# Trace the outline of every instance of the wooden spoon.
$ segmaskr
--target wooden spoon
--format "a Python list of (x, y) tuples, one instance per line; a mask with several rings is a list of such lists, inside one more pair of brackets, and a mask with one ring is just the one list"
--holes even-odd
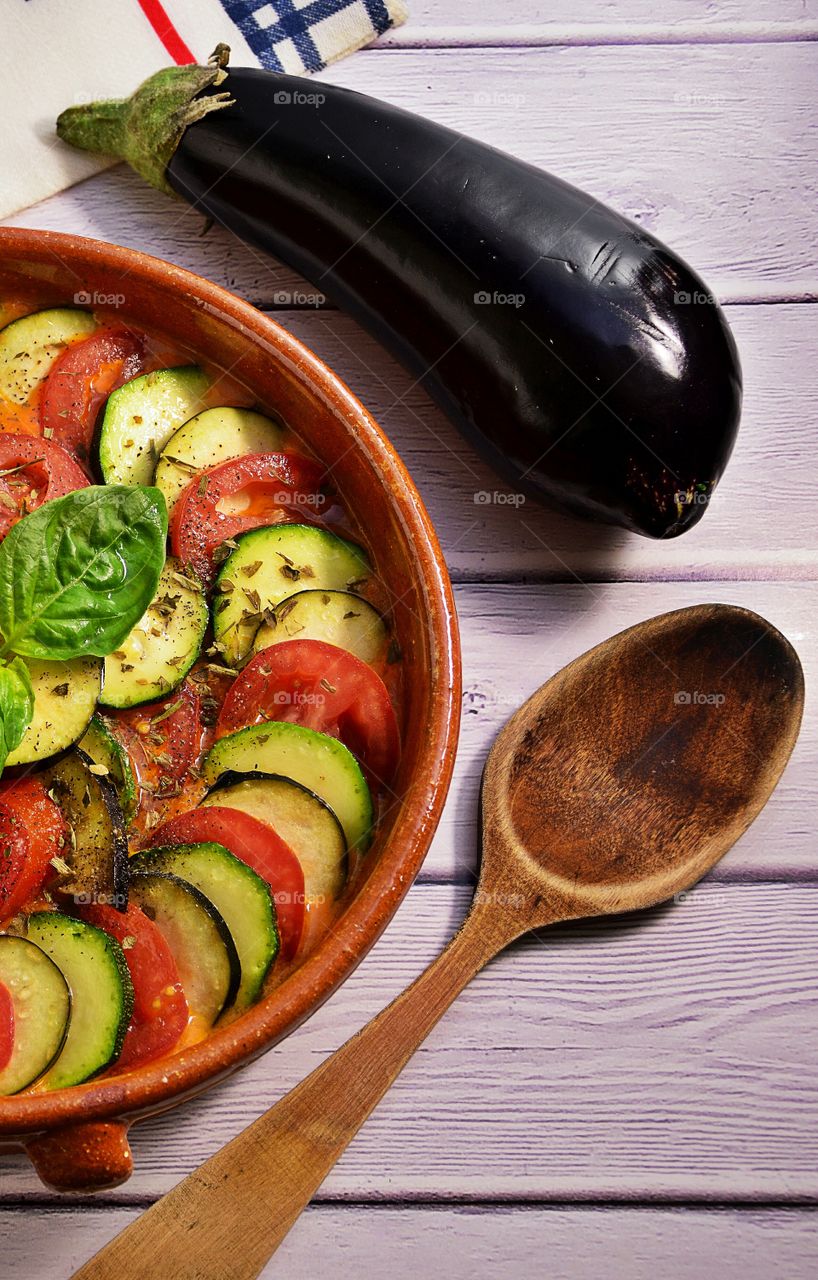
[(720, 859), (768, 801), (795, 743), (803, 706), (803, 679), (799, 659), (787, 640), (762, 618), (736, 606), (704, 605), (662, 615), (615, 636), (570, 664), (539, 689), (507, 723), (492, 746), (482, 781), (482, 873), (469, 917), (446, 950), (407, 991), (267, 1112), (120, 1234), (75, 1274), (83, 1280), (139, 1280), (154, 1274), (169, 1280), (247, 1280), (258, 1275), (359, 1128), (453, 999), (490, 958), (525, 931), (561, 921), (649, 907), (690, 886)]

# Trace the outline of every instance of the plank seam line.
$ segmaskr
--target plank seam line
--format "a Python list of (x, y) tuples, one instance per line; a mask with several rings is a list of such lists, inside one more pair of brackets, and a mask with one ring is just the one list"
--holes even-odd
[(818, 1203), (818, 1195), (800, 1195), (790, 1198), (756, 1199), (738, 1196), (735, 1200), (709, 1197), (703, 1192), (704, 1199), (654, 1196), (616, 1197), (536, 1196), (526, 1197), (510, 1194), (506, 1196), (470, 1196), (435, 1197), (421, 1193), (416, 1197), (398, 1197), (393, 1201), (382, 1198), (316, 1196), (312, 1203), (322, 1207), (379, 1208), (413, 1208), (417, 1207), (435, 1209), (482, 1207), (489, 1209), (518, 1206), (523, 1209), (534, 1208), (561, 1208), (567, 1206), (588, 1207), (614, 1211), (627, 1207), (653, 1213), (657, 1205), (673, 1209), (682, 1210), (707, 1208), (721, 1211), (735, 1209), (750, 1211), (765, 1208), (793, 1209), (811, 1207)]
[[(327, 1209), (390, 1211), (395, 1209), (441, 1211), (462, 1208), (508, 1209), (524, 1211), (573, 1208), (615, 1212), (627, 1209), (653, 1214), (658, 1208), (680, 1211), (731, 1212), (760, 1212), (774, 1210), (794, 1212), (811, 1211), (818, 1203), (818, 1195), (794, 1195), (788, 1198), (716, 1197), (668, 1197), (644, 1195), (631, 1197), (557, 1196), (521, 1196), (517, 1194), (488, 1196), (473, 1195), (434, 1196), (419, 1193), (417, 1197), (405, 1196), (369, 1198), (362, 1196), (315, 1196), (310, 1207)], [(34, 1193), (16, 1198), (0, 1197), (0, 1212), (21, 1213), (36, 1209), (57, 1215), (92, 1208), (109, 1211), (149, 1208), (162, 1197), (142, 1194), (127, 1197), (72, 1196), (69, 1202)]]
[[(456, 587), (508, 587), (526, 585), (534, 586), (589, 587), (608, 585), (641, 585), (661, 582), (674, 585), (694, 583), (703, 589), (710, 585), (751, 582), (760, 586), (803, 583), (808, 584), (818, 580), (818, 562), (805, 571), (804, 567), (782, 561), (779, 574), (774, 577), (758, 577), (749, 565), (744, 571), (710, 568), (706, 577), (685, 577), (680, 571), (675, 575), (672, 569), (662, 572), (650, 572), (647, 566), (642, 576), (619, 576), (613, 571), (608, 575), (583, 578), (578, 575), (551, 573), (546, 569), (498, 570), (496, 576), (490, 572), (473, 571), (448, 565), (452, 585)], [(444, 559), (447, 551), (444, 545)]]
[(733, 26), (688, 26), (675, 29), (657, 26), (634, 24), (631, 28), (598, 26), (550, 29), (534, 26), (507, 27), (503, 28), (432, 27), (412, 33), (411, 28), (391, 33), (363, 52), (393, 54), (409, 50), (511, 49), (528, 48), (653, 47), (809, 44), (818, 39), (818, 28), (811, 24), (795, 25), (756, 23), (746, 23)]

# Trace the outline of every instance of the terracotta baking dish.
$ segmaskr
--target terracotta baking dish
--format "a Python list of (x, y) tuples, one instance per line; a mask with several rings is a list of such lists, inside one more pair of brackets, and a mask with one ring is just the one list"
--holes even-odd
[(43, 304), (71, 302), (78, 294), (90, 295), (98, 311), (100, 297), (117, 299), (116, 315), (167, 333), (242, 380), (265, 406), (275, 407), (333, 470), (333, 478), (349, 510), (364, 513), (363, 527), (378, 570), (394, 602), (394, 622), (403, 657), (406, 690), (402, 764), (395, 789), (397, 797), (367, 858), (368, 867), (336, 928), (307, 960), (256, 1006), (197, 1046), (131, 1072), (52, 1093), (0, 1099), (0, 1148), (25, 1146), (43, 1182), (62, 1190), (109, 1188), (127, 1179), (133, 1166), (126, 1131), (134, 1121), (165, 1110), (205, 1089), (277, 1042), (312, 1013), (350, 973), (382, 932), (417, 874), (440, 816), (452, 772), (459, 724), (460, 664), (457, 624), (450, 583), (438, 542), (419, 496), (400, 459), (368, 412), (328, 367), (284, 329), (246, 303), (204, 279), (144, 254), (95, 241), (56, 233), (0, 228), (0, 291), (36, 287)]

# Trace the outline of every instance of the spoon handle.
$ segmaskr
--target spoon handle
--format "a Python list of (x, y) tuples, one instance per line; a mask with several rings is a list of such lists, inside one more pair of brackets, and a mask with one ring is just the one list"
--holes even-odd
[(190, 1276), (208, 1276), (209, 1280), (251, 1280), (259, 1274), (356, 1133), (422, 1041), (470, 979), (521, 930), (478, 903), (448, 947), (408, 989), (281, 1100), (142, 1215), (75, 1273), (75, 1280), (143, 1280), (146, 1275), (162, 1275), (164, 1280), (190, 1280)]

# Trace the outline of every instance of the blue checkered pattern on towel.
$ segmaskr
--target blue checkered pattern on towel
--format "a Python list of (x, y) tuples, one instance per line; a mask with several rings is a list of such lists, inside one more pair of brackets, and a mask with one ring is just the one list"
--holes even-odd
[(403, 21), (406, 15), (403, 0), (221, 0), (222, 5), (264, 67), (293, 74), (301, 74), (318, 71), (331, 62), (368, 43), (390, 27)]

